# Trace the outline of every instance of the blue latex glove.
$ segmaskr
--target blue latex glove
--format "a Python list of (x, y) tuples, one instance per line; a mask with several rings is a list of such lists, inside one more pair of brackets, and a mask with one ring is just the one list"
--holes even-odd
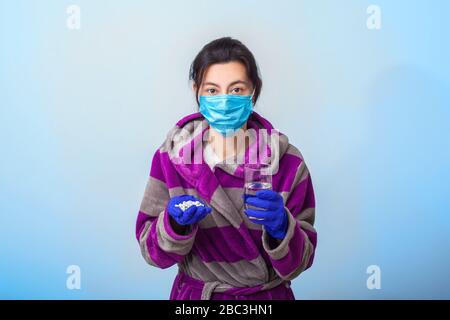
[[(261, 208), (264, 210), (250, 209), (245, 209), (244, 212), (252, 222), (264, 225), (266, 231), (273, 237), (281, 240), (286, 236), (288, 224), (288, 218), (281, 195), (271, 190), (260, 190), (254, 195), (243, 194), (244, 202), (249, 205)], [(252, 217), (257, 218), (263, 220), (252, 219)]]
[[(207, 206), (201, 201), (197, 198), (191, 195), (179, 195), (171, 198), (168, 203), (167, 207), (170, 215), (178, 224), (183, 225), (188, 225), (196, 223), (202, 219), (211, 212), (211, 208)], [(175, 206), (185, 202), (183, 201), (197, 201), (201, 202), (204, 206), (199, 206), (193, 205), (184, 211), (179, 207)]]

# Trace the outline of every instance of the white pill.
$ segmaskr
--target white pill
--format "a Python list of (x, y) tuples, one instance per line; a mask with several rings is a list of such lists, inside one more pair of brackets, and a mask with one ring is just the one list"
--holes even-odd
[(181, 209), (183, 211), (187, 210), (190, 207), (194, 205), (198, 207), (199, 206), (204, 206), (204, 204), (199, 201), (195, 201), (189, 200), (188, 201), (184, 201), (181, 203), (175, 205), (175, 207), (177, 207)]

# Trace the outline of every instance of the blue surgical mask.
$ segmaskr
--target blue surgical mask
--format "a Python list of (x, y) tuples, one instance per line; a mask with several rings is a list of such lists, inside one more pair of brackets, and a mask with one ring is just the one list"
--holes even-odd
[(240, 128), (244, 125), (252, 111), (253, 105), (253, 94), (248, 96), (232, 95), (227, 94), (214, 96), (200, 96), (199, 103), (200, 101), (200, 112), (208, 121), (211, 127), (222, 134), (224, 136), (231, 136)]

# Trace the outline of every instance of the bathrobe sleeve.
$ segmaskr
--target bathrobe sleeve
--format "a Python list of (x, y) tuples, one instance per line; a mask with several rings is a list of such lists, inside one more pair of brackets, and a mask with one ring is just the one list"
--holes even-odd
[(149, 177), (147, 182), (136, 223), (136, 237), (139, 243), (143, 257), (150, 265), (165, 269), (177, 263), (182, 261), (192, 248), (198, 228), (197, 224), (189, 226), (185, 234), (182, 235), (175, 232), (171, 225), (171, 218), (167, 210), (167, 204), (170, 199), (168, 186), (168, 182), (175, 173), (173, 166), (167, 156), (158, 149), (153, 158)]
[(309, 171), (302, 157), (302, 160), (296, 169), (296, 173), (292, 183), (291, 189), (287, 196), (285, 206), (288, 216), (288, 227), (286, 237), (282, 240), (278, 240), (273, 238), (263, 229), (262, 239), (264, 248), (268, 255), (272, 263), (273, 268), (280, 277), (286, 280), (292, 280), (312, 265), (317, 241), (317, 233), (313, 226), (315, 215), (315, 203), (313, 187)]

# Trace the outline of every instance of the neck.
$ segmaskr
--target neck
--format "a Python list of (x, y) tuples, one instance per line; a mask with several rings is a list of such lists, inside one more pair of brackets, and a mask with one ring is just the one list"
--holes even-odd
[(209, 143), (220, 160), (223, 160), (229, 157), (235, 156), (238, 152), (244, 148), (245, 140), (242, 136), (243, 136), (247, 127), (247, 122), (240, 128), (243, 130), (238, 130), (236, 134), (229, 137), (225, 137), (220, 133), (210, 126), (209, 131), (209, 136), (208, 143)]

